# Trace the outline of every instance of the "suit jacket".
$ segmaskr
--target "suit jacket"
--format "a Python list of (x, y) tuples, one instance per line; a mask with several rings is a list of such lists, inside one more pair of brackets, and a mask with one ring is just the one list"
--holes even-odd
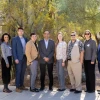
[(97, 59), (100, 64), (100, 49), (97, 48)]
[(39, 59), (40, 63), (45, 64), (46, 63), (43, 58), (46, 57), (48, 57), (50, 59), (48, 63), (53, 63), (54, 61), (54, 55), (55, 49), (55, 45), (54, 41), (50, 40), (48, 42), (48, 46), (47, 50), (45, 44), (44, 39), (42, 40), (40, 40), (38, 44), (39, 49), (40, 61)]
[[(13, 38), (12, 41), (12, 52), (14, 60), (19, 59), (17, 60), (22, 60), (24, 55), (23, 51), (23, 47), (19, 36), (17, 36)], [(28, 40), (24, 37), (24, 38), (26, 42), (26, 44)]]
[(35, 45), (31, 39), (28, 43), (27, 41), (25, 53), (27, 58), (27, 65), (30, 65), (31, 62), (38, 57), (38, 52), (35, 46)]

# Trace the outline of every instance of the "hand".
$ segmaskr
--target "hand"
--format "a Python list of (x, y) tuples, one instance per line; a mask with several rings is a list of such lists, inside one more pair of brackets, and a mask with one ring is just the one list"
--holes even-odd
[(42, 58), (46, 61), (44, 62), (48, 62), (49, 60), (50, 59), (46, 57)]
[(19, 60), (17, 58), (15, 61), (16, 64), (19, 64)]
[(80, 61), (81, 64), (83, 64), (83, 61)]
[(46, 58), (46, 61), (49, 62), (49, 58)]
[(9, 68), (9, 64), (6, 64), (6, 67)]
[(94, 64), (94, 62), (91, 62), (91, 64)]
[(33, 62), (29, 63), (32, 65)]
[(62, 62), (62, 67), (64, 67), (65, 66), (65, 62)]

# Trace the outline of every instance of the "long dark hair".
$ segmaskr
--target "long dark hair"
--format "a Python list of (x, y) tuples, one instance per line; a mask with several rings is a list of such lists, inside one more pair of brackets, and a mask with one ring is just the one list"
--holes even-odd
[(9, 38), (10, 41), (11, 37), (8, 33), (4, 33), (1, 38), (1, 42), (2, 42), (6, 41), (4, 40), (4, 36), (7, 35)]

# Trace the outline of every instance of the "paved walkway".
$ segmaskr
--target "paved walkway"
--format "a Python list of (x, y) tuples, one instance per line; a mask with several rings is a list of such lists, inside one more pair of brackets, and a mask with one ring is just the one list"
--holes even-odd
[(0, 100), (100, 100), (100, 97), (97, 92), (93, 93), (89, 94), (91, 93), (85, 93), (83, 90), (81, 94), (78, 94), (70, 93), (69, 90), (67, 90), (63, 92), (57, 92), (55, 87), (54, 90), (52, 92), (47, 90), (42, 91), (44, 92), (35, 93), (28, 91), (24, 91), (21, 93), (16, 93), (15, 91), (15, 87), (14, 86), (10, 86), (10, 89), (14, 91), (11, 93), (3, 93), (2, 91), (3, 87), (4, 86), (0, 85)]

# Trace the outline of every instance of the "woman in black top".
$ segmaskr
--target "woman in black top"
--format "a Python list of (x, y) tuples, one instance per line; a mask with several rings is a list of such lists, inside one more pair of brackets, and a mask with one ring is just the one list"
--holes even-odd
[(86, 88), (87, 88), (86, 92), (92, 93), (95, 92), (95, 67), (96, 53), (96, 42), (95, 41), (91, 39), (91, 34), (89, 30), (86, 30), (84, 35), (85, 35), (86, 40), (84, 44), (84, 64), (86, 79)]

